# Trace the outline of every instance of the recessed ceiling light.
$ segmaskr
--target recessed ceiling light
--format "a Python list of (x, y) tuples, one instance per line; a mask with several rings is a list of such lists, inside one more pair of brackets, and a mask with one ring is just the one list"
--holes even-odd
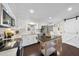
[(32, 14), (35, 12), (33, 11), (35, 10), (31, 9), (28, 11)]
[(34, 22), (30, 22), (29, 24), (34, 25), (35, 23)]
[(52, 17), (49, 17), (49, 19), (52, 19)]
[(72, 7), (70, 7), (69, 6), (68, 11), (71, 11), (72, 9)]

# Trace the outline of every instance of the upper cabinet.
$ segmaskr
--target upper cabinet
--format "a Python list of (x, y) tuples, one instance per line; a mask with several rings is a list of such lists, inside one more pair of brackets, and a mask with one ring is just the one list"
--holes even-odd
[(3, 24), (11, 26), (12, 26), (16, 25), (14, 23), (15, 20), (9, 15), (8, 14), (4, 9), (3, 11)]
[(15, 26), (15, 19), (12, 15), (10, 8), (7, 6), (9, 5), (5, 6), (4, 4), (0, 4), (0, 27), (11, 27)]

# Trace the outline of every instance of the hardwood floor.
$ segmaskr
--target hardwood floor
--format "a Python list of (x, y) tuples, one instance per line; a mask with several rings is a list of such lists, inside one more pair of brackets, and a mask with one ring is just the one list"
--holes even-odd
[(79, 48), (77, 48), (73, 46), (63, 43), (62, 48), (63, 49), (62, 52), (62, 56), (79, 56)]
[[(24, 47), (24, 56), (43, 56), (40, 51), (39, 43), (31, 45), (30, 46)], [(70, 45), (63, 43), (62, 46), (62, 56), (79, 56), (79, 48), (74, 47)], [(50, 56), (56, 56), (56, 53), (55, 53)]]
[(24, 56), (35, 55), (40, 55), (41, 53), (40, 52), (39, 43), (38, 43), (25, 47), (24, 48), (24, 55), (23, 53)]

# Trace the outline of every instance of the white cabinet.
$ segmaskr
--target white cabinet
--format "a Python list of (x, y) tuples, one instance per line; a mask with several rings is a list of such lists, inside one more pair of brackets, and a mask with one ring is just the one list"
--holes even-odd
[(0, 4), (0, 27), (4, 27), (4, 28), (6, 27), (10, 27), (15, 25), (15, 18), (13, 17), (11, 12), (9, 11), (11, 11), (8, 5), (9, 4)]
[(26, 46), (37, 43), (39, 41), (36, 39), (37, 35), (23, 35), (22, 37), (23, 43), (22, 41), (22, 46)]

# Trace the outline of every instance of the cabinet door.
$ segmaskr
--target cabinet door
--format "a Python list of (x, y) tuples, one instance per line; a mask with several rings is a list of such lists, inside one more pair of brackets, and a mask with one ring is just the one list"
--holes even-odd
[(23, 35), (22, 37), (23, 41), (22, 46), (26, 46), (39, 42), (36, 40), (36, 36), (32, 35)]

